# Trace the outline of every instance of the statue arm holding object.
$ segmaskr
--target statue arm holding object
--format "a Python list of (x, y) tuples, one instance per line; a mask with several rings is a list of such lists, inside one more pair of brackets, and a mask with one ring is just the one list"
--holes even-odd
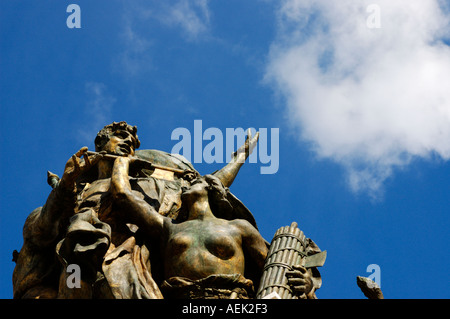
[(113, 170), (111, 180), (111, 188), (110, 190), (115, 202), (121, 207), (122, 216), (138, 226), (143, 228), (149, 235), (159, 236), (162, 230), (164, 219), (155, 209), (132, 191), (128, 175), (130, 163), (136, 159), (132, 157), (118, 157), (114, 162)]

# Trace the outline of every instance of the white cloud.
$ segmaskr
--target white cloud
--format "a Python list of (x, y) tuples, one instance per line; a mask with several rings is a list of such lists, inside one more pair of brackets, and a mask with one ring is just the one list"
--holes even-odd
[(163, 21), (169, 25), (181, 27), (189, 39), (193, 39), (207, 32), (209, 28), (210, 18), (210, 12), (208, 6), (208, 0), (181, 0), (171, 6), (165, 8), (165, 12), (162, 17)]
[(170, 1), (150, 0), (140, 1), (124, 2), (123, 14), (122, 18), (124, 27), (119, 35), (119, 38), (124, 48), (116, 57), (113, 62), (115, 70), (121, 72), (127, 77), (131, 77), (142, 74), (153, 69), (152, 51), (154, 43), (154, 31), (150, 26), (152, 21), (166, 28), (171, 28), (178, 29), (186, 41), (196, 40), (208, 34), (210, 23), (210, 12), (208, 6), (208, 0), (182, 0)]
[(153, 47), (152, 39), (146, 34), (147, 28), (141, 27), (146, 25), (148, 17), (152, 11), (146, 9), (143, 5), (138, 2), (125, 2), (124, 5), (121, 25), (123, 25), (118, 38), (119, 42), (123, 48), (113, 59), (113, 70), (122, 73), (126, 78), (137, 76), (149, 71), (154, 67), (152, 61), (152, 54), (151, 50)]
[[(437, 155), (446, 160), (450, 158), (450, 48), (441, 40), (449, 35), (450, 20), (436, 0), (419, 1), (401, 0), (358, 1), (354, 0), (329, 1), (325, 0), (283, 0), (278, 13), (278, 35), (271, 48), (266, 77), (286, 99), (288, 116), (299, 130), (302, 140), (311, 142), (317, 155), (322, 158), (330, 158), (347, 168), (349, 185), (356, 191), (365, 190), (374, 196), (382, 190), (383, 182), (391, 175), (394, 168), (404, 167), (415, 157), (426, 158), (432, 155)], [(374, 11), (367, 11), (369, 4), (376, 4), (380, 10), (380, 28), (369, 28), (367, 23)]]
[(106, 125), (111, 123), (112, 112), (112, 108), (116, 101), (116, 99), (107, 93), (107, 88), (105, 84), (97, 82), (88, 82), (85, 86), (86, 96), (87, 94), (87, 101), (83, 111), (86, 118), (86, 122), (82, 129), (78, 130), (77, 135), (81, 143), (85, 145), (92, 145), (95, 137), (99, 130)]
[(179, 29), (185, 37), (185, 40), (194, 40), (208, 33), (210, 26), (210, 19), (211, 15), (208, 4), (210, 0), (170, 0), (166, 1), (154, 0), (147, 0), (139, 2), (127, 3), (127, 8), (131, 8), (130, 12), (135, 20), (137, 16), (145, 22), (151, 19), (157, 21), (166, 27)]

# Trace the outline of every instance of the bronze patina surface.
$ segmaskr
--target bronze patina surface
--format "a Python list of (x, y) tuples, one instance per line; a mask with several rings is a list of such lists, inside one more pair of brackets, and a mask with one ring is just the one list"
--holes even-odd
[[(253, 137), (249, 134), (247, 140), (233, 155), (231, 161), (218, 171), (202, 177), (184, 157), (157, 150), (137, 150), (140, 145), (136, 127), (123, 122), (114, 122), (100, 130), (95, 139), (95, 152), (83, 147), (70, 157), (60, 179), (56, 174), (48, 172), (48, 183), (52, 189), (45, 204), (29, 214), (23, 229), (24, 242), (20, 252), (13, 253), (16, 264), (13, 275), (14, 298), (122, 298), (126, 299), (197, 298), (255, 298), (269, 251), (269, 244), (259, 233), (254, 216), (229, 189), (240, 169), (257, 143), (258, 133)], [(315, 261), (310, 265), (294, 265), (288, 275), (288, 284), (293, 297), (315, 298), (315, 292), (320, 286), (319, 262)], [(76, 288), (67, 284), (72, 265), (77, 265), (81, 271), (80, 285)], [(310, 239), (304, 238), (304, 253), (312, 256), (321, 252)]]

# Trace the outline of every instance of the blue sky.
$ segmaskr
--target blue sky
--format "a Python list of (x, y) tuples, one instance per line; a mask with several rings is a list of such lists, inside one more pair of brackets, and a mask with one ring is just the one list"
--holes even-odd
[[(318, 298), (364, 298), (356, 284), (356, 276), (368, 276), (367, 267), (372, 264), (380, 265), (382, 290), (386, 298), (449, 298), (448, 247), (450, 192), (450, 94), (449, 3), (444, 1), (341, 1), (331, 4), (326, 1), (288, 0), (221, 1), (217, 0), (137, 1), (5, 1), (0, 1), (0, 91), (1, 97), (0, 216), (0, 298), (12, 298), (12, 250), (22, 248), (22, 224), (33, 209), (44, 204), (51, 188), (46, 183), (47, 169), (60, 175), (68, 158), (84, 145), (92, 149), (96, 132), (111, 121), (124, 121), (137, 126), (142, 149), (158, 149), (170, 152), (176, 141), (170, 139), (175, 128), (186, 128), (193, 132), (195, 120), (202, 120), (203, 130), (213, 127), (225, 132), (227, 128), (279, 128), (279, 170), (274, 174), (260, 174), (261, 163), (246, 163), (230, 189), (255, 215), (261, 233), (269, 242), (277, 229), (293, 221), (329, 255), (322, 269), (323, 286), (317, 293)], [(81, 29), (68, 29), (66, 8), (73, 2), (81, 7)], [(200, 173), (207, 174), (221, 167), (222, 163), (203, 163), (193, 163)], [(379, 25), (367, 24), (379, 13)], [(376, 4), (379, 11), (366, 10), (369, 4)]]

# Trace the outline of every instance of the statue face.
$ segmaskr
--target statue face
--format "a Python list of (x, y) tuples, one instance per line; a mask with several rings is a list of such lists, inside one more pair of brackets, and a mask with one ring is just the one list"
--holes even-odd
[(188, 188), (182, 188), (182, 199), (185, 199), (200, 196), (207, 196), (208, 194), (208, 189), (209, 185), (204, 178), (197, 178), (191, 181), (191, 186)]
[(136, 140), (132, 134), (125, 130), (116, 130), (110, 137), (109, 141), (106, 143), (101, 151), (105, 151), (110, 154), (121, 155), (119, 156), (128, 155), (134, 155), (135, 151)]

